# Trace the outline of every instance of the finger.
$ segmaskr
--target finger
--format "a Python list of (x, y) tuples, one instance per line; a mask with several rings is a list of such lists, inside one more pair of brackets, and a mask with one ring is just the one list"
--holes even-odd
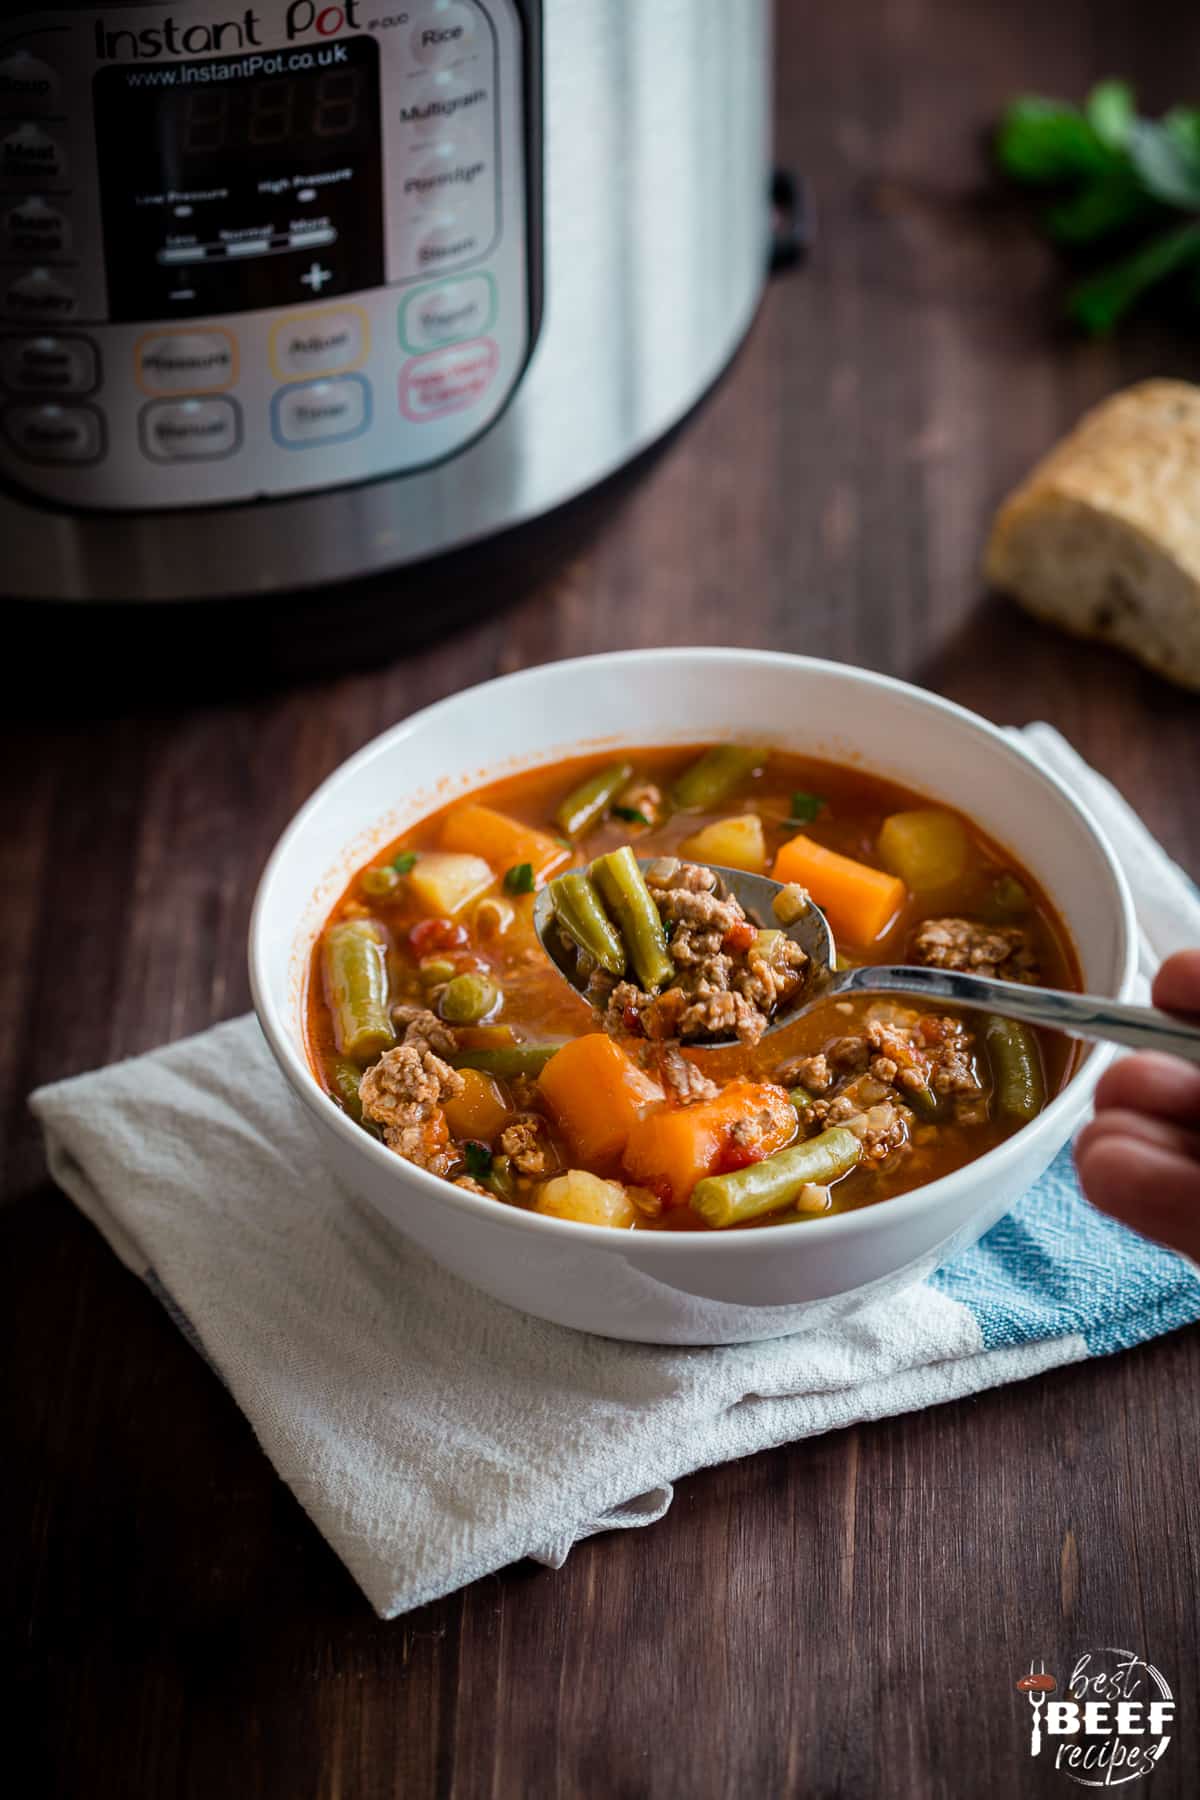
[(1152, 994), (1154, 1005), (1171, 1010), (1200, 1013), (1200, 949), (1189, 949), (1175, 954), (1164, 961), (1154, 980)]
[(1159, 1052), (1143, 1052), (1120, 1060), (1107, 1070), (1098, 1082), (1094, 1104), (1098, 1113), (1110, 1108), (1128, 1108), (1195, 1124), (1200, 1128), (1200, 1068)]
[(1196, 1162), (1198, 1183), (1200, 1180), (1200, 1131), (1194, 1131), (1173, 1121), (1135, 1110), (1111, 1108), (1099, 1113), (1080, 1133), (1077, 1143), (1081, 1145), (1097, 1142), (1103, 1138), (1120, 1137), (1152, 1145)]
[(1098, 1208), (1150, 1238), (1193, 1257), (1200, 1257), (1200, 1167), (1192, 1160), (1146, 1142), (1106, 1134), (1076, 1148), (1076, 1160), (1085, 1194)]

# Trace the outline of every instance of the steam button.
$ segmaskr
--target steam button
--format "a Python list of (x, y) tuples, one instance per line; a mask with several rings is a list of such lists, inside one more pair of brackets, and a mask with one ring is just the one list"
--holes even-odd
[(0, 59), (0, 117), (23, 117), (55, 111), (60, 91), (59, 77), (51, 67), (27, 49), (20, 49)]
[(419, 16), (410, 36), (411, 49), (418, 61), (429, 66), (440, 66), (454, 61), (472, 50), (477, 24), (475, 9), (461, 0), (437, 0)]
[(43, 463), (82, 464), (96, 461), (104, 451), (104, 430), (102, 417), (94, 408), (82, 405), (66, 406), (51, 403), (10, 406), (3, 415), (3, 429), (10, 443), (29, 460)]
[(66, 171), (66, 159), (62, 145), (41, 126), (27, 121), (8, 131), (0, 141), (0, 174), (11, 180), (30, 181), (58, 181), (64, 178)]

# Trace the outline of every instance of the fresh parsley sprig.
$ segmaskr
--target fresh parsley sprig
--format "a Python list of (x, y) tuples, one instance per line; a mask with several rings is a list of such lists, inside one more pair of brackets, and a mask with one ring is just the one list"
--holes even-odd
[(1075, 285), (1067, 299), (1067, 313), (1091, 335), (1106, 336), (1145, 293), (1174, 277), (1191, 274), (1193, 299), (1200, 305), (1200, 108), (1176, 107), (1156, 121), (1139, 117), (1134, 92), (1124, 81), (1105, 81), (1093, 89), (1082, 107), (1036, 96), (1019, 96), (1005, 110), (996, 137), (996, 155), (1001, 167), (1017, 181), (1051, 191), (1055, 198), (1042, 219), (1051, 238), (1072, 250), (1120, 243), (1123, 253)]

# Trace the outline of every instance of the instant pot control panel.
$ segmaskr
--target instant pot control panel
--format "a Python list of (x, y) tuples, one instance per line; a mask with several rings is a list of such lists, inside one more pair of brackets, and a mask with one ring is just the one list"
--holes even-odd
[(169, 2), (46, 12), (0, 23), (0, 473), (26, 492), (71, 507), (143, 510), (250, 500), (416, 471), (460, 451), (495, 419), (519, 380), (531, 347), (539, 275), (532, 143), (537, 144), (535, 47), (527, 9), (512, 0), (276, 0)]

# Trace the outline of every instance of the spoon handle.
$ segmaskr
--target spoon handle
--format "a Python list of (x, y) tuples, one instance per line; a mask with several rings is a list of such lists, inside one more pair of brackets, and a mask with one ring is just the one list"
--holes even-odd
[(1119, 1002), (1109, 999), (988, 979), (970, 974), (918, 966), (858, 968), (835, 975), (829, 992), (889, 992), (934, 998), (965, 1008), (977, 1008), (1056, 1029), (1078, 1038), (1116, 1042), (1137, 1049), (1154, 1048), (1200, 1064), (1200, 1027), (1179, 1016), (1150, 1007)]

